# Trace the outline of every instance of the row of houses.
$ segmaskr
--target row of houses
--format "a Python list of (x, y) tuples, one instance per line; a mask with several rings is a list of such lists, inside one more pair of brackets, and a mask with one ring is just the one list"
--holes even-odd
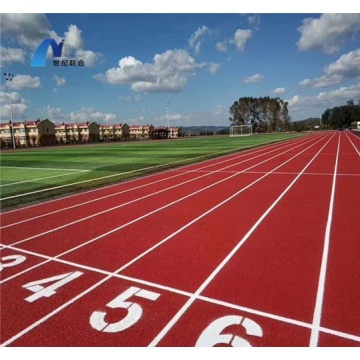
[(17, 147), (79, 143), (83, 143), (107, 141), (116, 141), (155, 138), (175, 138), (179, 136), (179, 127), (174, 127), (170, 128), (164, 127), (160, 127), (156, 128), (152, 125), (129, 125), (125, 123), (115, 124), (108, 124), (102, 125), (95, 122), (69, 123), (64, 123), (56, 124), (48, 119), (38, 119), (35, 121), (13, 122), (0, 123), (0, 132), (1, 148), (13, 147), (13, 140)]

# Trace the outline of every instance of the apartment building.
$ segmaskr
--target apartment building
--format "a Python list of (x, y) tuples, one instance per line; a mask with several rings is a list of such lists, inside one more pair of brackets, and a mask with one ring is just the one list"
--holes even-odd
[(129, 127), (125, 122), (124, 124), (120, 123), (121, 124), (104, 125), (100, 125), (99, 128), (99, 132), (100, 140), (104, 141), (108, 141), (109, 139), (110, 141), (127, 140), (130, 136)]
[[(115, 140), (117, 141), (131, 139), (165, 138), (174, 138), (179, 136), (179, 127), (173, 127), (169, 128), (165, 127), (156, 128), (152, 125), (134, 125), (130, 126), (125, 123), (100, 125), (95, 122), (67, 123), (62, 122), (56, 125), (48, 119), (38, 120), (34, 121), (28, 121), (11, 123), (11, 121), (0, 123), (0, 132), (1, 148), (13, 148), (13, 136), (14, 138), (16, 147), (23, 147), (45, 145), (80, 143), (96, 142), (100, 141)], [(154, 128), (156, 131), (156, 137), (154, 137)]]
[(150, 135), (150, 131), (151, 132), (154, 130), (154, 126), (152, 125), (146, 124), (148, 125), (133, 125), (129, 127), (130, 138), (133, 139), (148, 139)]
[(65, 144), (70, 142), (69, 136), (67, 128), (67, 124), (64, 123), (64, 122), (60, 122), (62, 123), (55, 125), (55, 134), (56, 142), (59, 144)]
[(99, 140), (99, 126), (96, 122), (92, 122), (86, 121), (88, 122), (80, 123), (78, 125), (78, 130), (79, 134), (80, 142), (86, 143), (91, 142), (98, 142)]
[(47, 119), (42, 120), (38, 119), (35, 121), (13, 122), (14, 123), (9, 122), (0, 124), (0, 129), (1, 147), (13, 147), (13, 137), (15, 142), (16, 147), (38, 146), (41, 145), (53, 145), (56, 143), (55, 132), (55, 127), (54, 123)]
[(96, 122), (92, 122), (86, 121), (88, 122), (76, 123), (72, 123), (66, 124), (63, 122), (55, 126), (55, 134), (56, 140), (58, 144), (75, 143), (81, 143), (96, 142), (100, 140), (99, 126)]
[(117, 140), (126, 140), (130, 138), (130, 134), (129, 125), (125, 124), (127, 123), (121, 124), (122, 123), (114, 125), (114, 135)]
[(172, 138), (177, 138), (179, 137), (180, 129), (179, 127), (170, 127), (169, 130), (169, 137)]

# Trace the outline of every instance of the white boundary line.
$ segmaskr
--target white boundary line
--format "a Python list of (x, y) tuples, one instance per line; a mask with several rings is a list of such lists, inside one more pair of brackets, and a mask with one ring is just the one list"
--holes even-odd
[[(100, 201), (107, 198), (115, 196), (141, 188), (184, 175), (184, 173), (190, 173), (195, 172), (192, 170), (184, 170), (184, 172), (180, 174), (172, 175), (168, 177), (128, 189), (117, 192), (94, 199), (77, 204), (50, 212), (13, 223), (4, 226), (0, 226), (0, 229), (6, 228), (12, 226), (46, 216), (81, 206), (86, 205), (93, 202)], [(241, 161), (230, 165), (221, 169), (224, 169), (255, 159), (259, 157), (269, 155), (267, 154), (289, 147), (294, 144), (285, 144), (281, 143), (285, 146), (280, 146), (265, 153), (261, 153), (255, 156), (251, 155), (253, 155), (260, 152), (265, 149), (257, 150), (252, 153), (241, 154), (236, 156), (200, 167), (199, 169), (203, 169), (208, 167), (215, 166), (231, 161), (243, 158), (248, 155), (253, 156)], [(312, 140), (308, 140), (306, 141), (302, 141), (300, 145), (296, 142), (295, 148), (306, 144)], [(220, 172), (223, 170), (219, 170), (215, 171), (206, 171), (210, 174), (216, 172)], [(173, 173), (175, 171), (170, 169), (169, 173)], [(92, 190), (88, 192), (99, 191), (97, 190)], [(117, 186), (118, 185), (110, 185), (110, 187)], [(130, 182), (135, 180), (133, 178)], [(9, 212), (4, 213), (8, 214)]]
[[(312, 173), (308, 172), (303, 174), (304, 176), (308, 175), (317, 176), (331, 176), (332, 178), (333, 174), (331, 173)], [(280, 172), (275, 172), (272, 174), (277, 175), (297, 175), (297, 173), (293, 172), (284, 172), (278, 171)], [(337, 176), (353, 176), (355, 177), (360, 176), (360, 174), (354, 174), (356, 173), (350, 174), (342, 173), (338, 173)], [(247, 171), (244, 173), (249, 174), (263, 174), (267, 172), (265, 171)], [(211, 173), (211, 171), (203, 170), (193, 170), (192, 173)], [(219, 173), (236, 173), (239, 171), (235, 171), (228, 170), (224, 171), (219, 171)], [(179, 172), (176, 170), (174, 170), (174, 172)]]
[[(166, 291), (175, 294), (181, 295), (190, 298), (193, 294), (189, 292), (171, 287), (125, 275), (119, 274), (114, 274), (108, 271), (93, 267), (76, 263), (66, 260), (60, 259), (11, 246), (5, 246), (6, 249), (10, 249), (25, 254), (46, 259), (43, 263), (36, 264), (30, 268), (23, 271), (22, 272), (0, 281), (1, 284), (16, 277), (17, 276), (27, 272), (52, 261), (77, 268), (104, 275), (110, 275), (115, 278), (128, 281)], [(266, 318), (305, 328), (312, 329), (312, 324), (266, 312), (238, 305), (201, 295), (196, 299), (225, 307), (257, 315)], [(350, 334), (327, 328), (321, 327), (321, 331), (340, 337), (356, 341), (360, 343), (360, 336)]]
[[(131, 200), (127, 202), (91, 215), (60, 226), (44, 232), (18, 241), (11, 245), (17, 245), (39, 237), (67, 227), (90, 219), (103, 214), (120, 208), (144, 199), (174, 188), (210, 175), (212, 174), (207, 173), (196, 178), (188, 180), (184, 182), (176, 184), (172, 186), (154, 193), (151, 193), (142, 197)], [(164, 209), (193, 196), (212, 187), (224, 182), (252, 168), (269, 161), (294, 149), (294, 146), (289, 150), (283, 151), (282, 153), (275, 155), (268, 159), (262, 161), (249, 167), (238, 173), (233, 174), (227, 177), (198, 190), (148, 213), (138, 218), (107, 232), (87, 243), (89, 243), (121, 229), (126, 226), (130, 225), (133, 223)], [(277, 167), (275, 169), (279, 168), (319, 142), (323, 140), (323, 138), (317, 141)], [(272, 172), (268, 172), (252, 183), (251, 185), (269, 175)], [(235, 166), (237, 164), (232, 164), (224, 168)], [(297, 147), (304, 145), (303, 143)], [(254, 158), (261, 156), (260, 154)], [(248, 159), (242, 162), (250, 160)], [(214, 171), (215, 174), (217, 171)]]
[[(30, 240), (35, 237), (41, 236), (48, 233), (48, 232), (52, 232), (69, 225), (69, 224), (64, 224), (66, 225), (56, 228), (47, 232), (42, 233), (32, 237), (24, 239), (7, 246), (12, 246), (17, 245), (22, 242)], [(300, 152), (296, 155), (289, 159), (285, 162), (277, 167), (278, 168), (282, 166), (308, 149), (308, 148), (313, 146), (323, 139), (327, 139), (324, 137), (314, 143), (307, 148)], [(257, 164), (252, 166), (252, 167), (257, 166), (263, 163), (275, 158), (280, 155), (284, 154), (286, 151), (284, 152), (274, 156), (269, 159), (264, 160)], [(76, 247), (58, 255), (56, 256), (62, 256), (79, 248), (79, 246)], [(128, 225), (129, 224), (133, 223), (133, 221), (131, 222), (123, 225), (119, 228), (115, 229), (116, 230)], [(258, 179), (262, 179), (266, 176), (270, 174), (268, 173), (264, 173), (266, 174)], [(169, 204), (168, 204), (159, 209), (161, 210), (166, 207), (171, 205)], [(182, 199), (174, 201), (174, 202), (170, 204), (176, 203)], [(208, 186), (209, 187), (210, 187), (218, 183), (214, 183)], [(201, 189), (196, 192), (197, 193), (198, 193), (203, 190)], [(86, 244), (87, 243), (83, 243), (80, 247)], [(259, 180), (256, 180), (252, 183), (255, 183)], [(80, 221), (84, 220), (84, 218), (83, 218), (78, 221)], [(232, 177), (238, 174), (238, 173), (232, 176), (230, 177)], [(154, 211), (150, 213), (151, 214), (155, 213), (154, 212)], [(101, 237), (102, 236), (95, 238), (97, 239)], [(248, 188), (251, 185), (247, 185)], [(187, 196), (187, 197), (191, 196), (191, 194)], [(149, 215), (150, 214), (145, 214), (146, 216)], [(224, 179), (219, 182), (226, 180)], [(141, 217), (141, 218), (145, 217), (145, 216)], [(70, 224), (71, 226), (73, 223)], [(105, 235), (108, 234), (107, 232)], [(137, 200), (139, 199), (134, 199)], [(1, 280), (0, 283), (1, 285)]]
[[(73, 198), (84, 194), (101, 191), (109, 188), (119, 186), (119, 183), (111, 184), (98, 188), (86, 190), (74, 194), (65, 195), (60, 198), (45, 200), (40, 203), (28, 205), (19, 208), (7, 210), (0, 214), (7, 214), (20, 211), (25, 209), (25, 210), (33, 207), (42, 206), (46, 204), (54, 202), (61, 201), (68, 198)], [(268, 146), (272, 148), (285, 143), (285, 144), (289, 145), (301, 142), (305, 138), (307, 140), (308, 136), (303, 137), (297, 137), (284, 140), (281, 140), (277, 142), (264, 143), (255, 148), (251, 148), (247, 149), (247, 147), (237, 149), (240, 153), (239, 157), (248, 155), (250, 151), (257, 152), (264, 150), (266, 150)], [(120, 184), (125, 184), (152, 177), (169, 172), (169, 171), (173, 171), (176, 169), (165, 169), (164, 171), (160, 171), (156, 173), (149, 174), (138, 178), (130, 179), (120, 182)], [(234, 154), (221, 155), (217, 157), (209, 159), (203, 161), (203, 163), (208, 162), (212, 162), (217, 160), (226, 158), (236, 154), (236, 152), (232, 153)], [(196, 162), (191, 164), (183, 165), (182, 168), (185, 168), (196, 165)], [(312, 136), (314, 138), (318, 138), (325, 134), (317, 134)], [(225, 162), (231, 160), (232, 158), (228, 160), (224, 160), (220, 162)]]
[[(21, 181), (10, 183), (5, 184), (1, 184), (0, 187), (10, 186), (24, 183), (35, 182), (41, 180), (43, 180), (53, 178), (58, 178), (63, 176), (76, 175), (81, 173), (79, 172), (70, 172), (72, 173), (68, 173), (56, 175), (44, 177), (43, 178), (39, 178), (28, 180)], [(85, 171), (89, 171), (91, 170), (87, 170)]]
[(230, 260), (241, 247), (249, 238), (252, 234), (271, 211), (280, 201), (296, 182), (315, 159), (323, 149), (330, 141), (334, 137), (331, 137), (327, 143), (321, 148), (296, 177), (279, 196), (272, 204), (262, 215), (245, 235), (225, 258), (207, 278), (202, 284), (195, 292), (193, 295), (174, 316), (168, 323), (152, 341), (149, 345), (151, 347), (156, 346), (171, 329), (175, 325), (194, 302), (201, 293), (210, 283), (223, 268)]
[(318, 287), (314, 312), (313, 317), (313, 326), (311, 334), (310, 343), (310, 347), (316, 347), (318, 343), (319, 332), (321, 319), (323, 302), (323, 298), (325, 290), (325, 285), (327, 266), (329, 252), (330, 242), (331, 228), (333, 213), (335, 196), (336, 184), (336, 178), (340, 146), (341, 138), (341, 134), (339, 137), (335, 164), (334, 169), (332, 187), (330, 199), (328, 215), (325, 234), (324, 239), (324, 247), (322, 257)]
[[(268, 175), (265, 175), (251, 183), (220, 203), (188, 223), (161, 241), (118, 269), (73, 298), (23, 330), (0, 345), (1, 346), (6, 346), (41, 324), (56, 314), (104, 283), (118, 273), (166, 242), (179, 233), (199, 220), (224, 204)], [(195, 300), (203, 289), (205, 288), (215, 275), (221, 269), (237, 250), (237, 247), (240, 247), (271, 210), (292, 186), (306, 169), (313, 161), (325, 146), (329, 143), (333, 136), (332, 135), (328, 141), (322, 147), (292, 182), (259, 219), (247, 234), (214, 271), (200, 287), (191, 297), (157, 337), (153, 341), (152, 343), (164, 332), (177, 316), (179, 313), (183, 314), (187, 309)], [(300, 152), (280, 165), (273, 169), (273, 171), (290, 161), (302, 153)], [(118, 230), (118, 228), (91, 240), (92, 242), (113, 232)], [(85, 246), (82, 244), (77, 247), (62, 254), (56, 256), (56, 258), (76, 249)], [(137, 221), (148, 215), (147, 214), (135, 220)], [(324, 138), (323, 138), (308, 147), (313, 146)], [(170, 329), (177, 320), (176, 320), (166, 332)]]
[[(39, 193), (44, 192), (55, 190), (67, 187), (100, 180), (117, 177), (124, 175), (135, 173), (152, 169), (160, 168), (171, 165), (178, 164), (186, 164), (187, 162), (198, 161), (205, 157), (214, 156), (218, 154), (230, 153), (238, 150), (232, 148), (231, 150), (227, 150), (211, 154), (199, 156), (192, 158), (159, 165), (138, 169), (117, 174), (108, 175), (103, 177), (81, 181), (75, 183), (62, 185), (30, 192), (7, 197), (5, 198), (0, 198), (0, 201), (31, 195)], [(243, 149), (250, 148), (254, 148), (254, 146), (246, 146), (238, 149), (239, 151)], [(274, 141), (269, 141), (260, 145), (265, 145), (268, 143), (274, 143)], [(275, 143), (277, 143), (284, 140), (280, 140)]]
[[(360, 141), (360, 136), (355, 134), (355, 132), (349, 131), (347, 132), (345, 132), (354, 138), (355, 139), (359, 141)], [(360, 132), (356, 132), (358, 133), (360, 134)]]
[(77, 169), (72, 169), (54, 168), (46, 168), (28, 167), (24, 167), (8, 166), (4, 166), (0, 165), (0, 169), (3, 168), (15, 169), (24, 170), (22, 169), (29, 170), (36, 170), (55, 171), (67, 171), (82, 172), (86, 172), (91, 170)]
[(359, 156), (360, 156), (360, 152), (359, 151), (354, 144), (350, 138), (347, 133), (346, 134), (345, 132), (346, 136), (356, 151)]

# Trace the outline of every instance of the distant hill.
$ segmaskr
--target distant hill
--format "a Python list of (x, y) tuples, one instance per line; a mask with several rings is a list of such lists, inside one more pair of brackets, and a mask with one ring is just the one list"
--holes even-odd
[(318, 118), (309, 118), (307, 119), (306, 119), (298, 121), (292, 121), (295, 123), (299, 125), (305, 125), (305, 126), (309, 124), (314, 126), (319, 125), (320, 125), (320, 120), (322, 119)]
[(191, 135), (198, 135), (206, 133), (210, 133), (215, 135), (220, 134), (228, 134), (229, 132), (229, 127), (227, 126), (190, 126), (188, 127), (180, 127), (180, 131), (186, 135), (188, 136)]

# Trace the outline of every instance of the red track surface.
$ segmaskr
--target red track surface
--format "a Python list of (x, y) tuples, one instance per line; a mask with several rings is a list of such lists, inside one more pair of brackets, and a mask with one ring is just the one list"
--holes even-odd
[(360, 347), (360, 240), (360, 139), (347, 132), (323, 133), (216, 159), (170, 171), (1, 214), (1, 346), (118, 346), (129, 347), (162, 346), (229, 346), (282, 347), (333, 346)]

